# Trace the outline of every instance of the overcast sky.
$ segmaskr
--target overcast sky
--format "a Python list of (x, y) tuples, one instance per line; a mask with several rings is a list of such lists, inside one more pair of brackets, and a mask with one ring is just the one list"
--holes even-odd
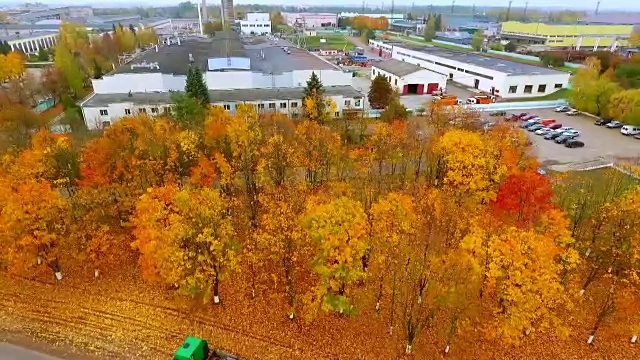
[[(90, 5), (98, 8), (101, 4), (115, 5), (120, 4), (123, 6), (156, 6), (177, 4), (181, 0), (66, 0), (38, 0), (42, 3), (49, 4), (75, 4)], [(336, 5), (353, 4), (353, 6), (359, 6), (362, 1), (354, 0), (252, 0), (236, 0), (235, 3), (248, 4), (268, 4), (299, 5)], [(528, 0), (530, 8), (537, 7), (571, 8), (582, 10), (594, 10), (598, 0), (567, 0), (563, 1), (553, 0)], [(602, 0), (600, 7), (601, 10), (633, 10), (640, 11), (640, 1), (636, 0)], [(467, 6), (471, 6), (475, 3), (478, 6), (508, 6), (508, 0), (456, 0), (456, 5)], [(450, 5), (452, 0), (397, 0), (394, 4), (409, 6), (412, 2), (422, 5)], [(364, 0), (371, 7), (380, 6), (383, 2), (379, 0)], [(524, 7), (527, 0), (514, 0), (512, 7)], [(9, 0), (0, 0), (0, 4), (17, 3), (21, 1)], [(391, 5), (391, 0), (384, 1), (386, 9)], [(215, 3), (218, 1), (212, 0), (208, 0), (207, 3)], [(36, 2), (36, 0), (31, 0), (28, 2)]]

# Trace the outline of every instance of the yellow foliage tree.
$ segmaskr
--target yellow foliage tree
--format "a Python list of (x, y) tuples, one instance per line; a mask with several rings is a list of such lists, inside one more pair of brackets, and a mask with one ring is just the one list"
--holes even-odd
[(314, 259), (312, 263), (312, 269), (319, 279), (313, 290), (304, 296), (305, 304), (308, 309), (307, 316), (312, 317), (320, 311), (326, 312), (335, 311), (341, 314), (350, 314), (355, 312), (355, 308), (352, 302), (353, 292), (352, 285), (365, 278), (362, 261), (363, 257), (368, 246), (368, 238), (369, 228), (366, 215), (359, 203), (345, 197), (341, 197), (325, 204), (318, 204), (314, 201), (308, 201), (303, 219), (304, 227), (308, 235), (314, 244)]
[(25, 62), (23, 56), (16, 52), (12, 51), (6, 55), (0, 54), (0, 82), (4, 82), (9, 79), (21, 77), (25, 71)]
[(220, 191), (208, 188), (179, 190), (176, 186), (170, 186), (150, 189), (138, 202), (133, 220), (135, 241), (131, 245), (141, 253), (140, 262), (145, 276), (177, 287), (181, 293), (194, 296), (201, 295), (206, 303), (212, 298), (215, 305), (220, 302), (219, 286), (221, 281), (238, 267), (239, 244), (235, 240), (236, 235), (228, 209), (228, 201)]

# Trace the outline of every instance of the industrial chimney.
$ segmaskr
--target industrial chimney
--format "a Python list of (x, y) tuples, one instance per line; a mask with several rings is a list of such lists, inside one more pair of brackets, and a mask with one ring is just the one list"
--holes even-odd
[(204, 23), (208, 22), (208, 18), (207, 5), (206, 0), (202, 0), (202, 15), (203, 21)]
[(222, 7), (223, 23), (227, 26), (231, 26), (233, 23), (235, 19), (235, 15), (234, 11), (233, 0), (221, 0)]

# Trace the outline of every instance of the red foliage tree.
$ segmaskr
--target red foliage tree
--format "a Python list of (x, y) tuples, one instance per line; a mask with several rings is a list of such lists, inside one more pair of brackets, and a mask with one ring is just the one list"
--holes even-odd
[(540, 174), (534, 169), (528, 169), (522, 171), (514, 172), (505, 179), (499, 187), (496, 199), (492, 201), (491, 206), (495, 214), (504, 221), (513, 222), (519, 225), (526, 225), (534, 223), (542, 213), (554, 207), (551, 201), (553, 195), (551, 181), (545, 176)]

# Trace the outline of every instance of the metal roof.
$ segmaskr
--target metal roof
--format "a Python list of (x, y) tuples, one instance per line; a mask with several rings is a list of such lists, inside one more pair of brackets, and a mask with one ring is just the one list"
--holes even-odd
[[(288, 100), (301, 100), (304, 96), (304, 87), (297, 87), (295, 88), (274, 88), (252, 89), (214, 90), (209, 90), (210, 103), (231, 102), (244, 102)], [(163, 105), (171, 103), (172, 92), (150, 92), (148, 93), (133, 93), (130, 95), (126, 93), (108, 94), (94, 94), (81, 105), (85, 107), (106, 107), (110, 104), (121, 103), (130, 103), (135, 106), (150, 105)], [(349, 98), (362, 98), (364, 95), (351, 86), (329, 86), (325, 87), (325, 95), (330, 96), (341, 96)]]
[(429, 71), (417, 65), (395, 59), (390, 59), (377, 63), (373, 65), (374, 68), (378, 68), (382, 70), (397, 76), (402, 77), (422, 70)]
[(490, 70), (504, 73), (508, 76), (539, 75), (550, 75), (567, 74), (567, 73), (556, 69), (528, 64), (485, 55), (475, 52), (467, 52), (451, 50), (433, 46), (424, 47), (414, 46), (403, 46), (403, 48), (442, 58), (450, 60), (469, 64)]
[(0, 35), (0, 40), (5, 41), (9, 41), (7, 42), (18, 40), (27, 40), (32, 39), (43, 36), (58, 35), (58, 31), (39, 31), (27, 34), (23, 33), (15, 34), (4, 35)]

